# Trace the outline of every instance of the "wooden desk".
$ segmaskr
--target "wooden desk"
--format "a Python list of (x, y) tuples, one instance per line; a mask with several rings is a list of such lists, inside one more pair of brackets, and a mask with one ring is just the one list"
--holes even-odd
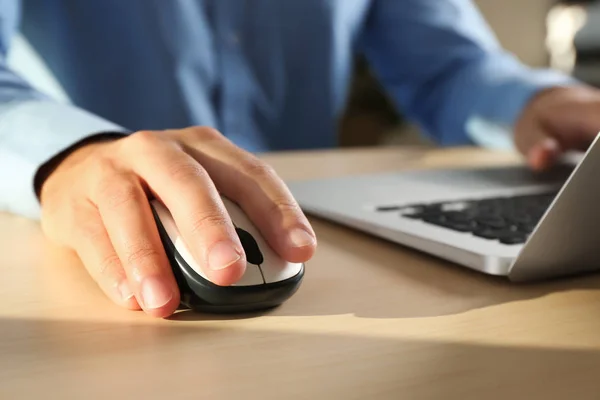
[[(264, 315), (229, 318), (182, 313), (169, 320), (154, 320), (141, 313), (122, 310), (107, 301), (76, 260), (48, 245), (34, 222), (10, 216), (0, 216), (0, 399), (77, 399), (92, 398), (133, 399), (362, 399), (597, 399), (600, 395), (600, 279), (599, 275), (521, 286), (464, 270), (416, 252), (321, 221), (313, 221), (321, 244), (300, 291), (282, 307)], [(389, 149), (266, 156), (286, 179), (405, 168), (515, 162), (513, 157), (466, 150), (428, 152)]]

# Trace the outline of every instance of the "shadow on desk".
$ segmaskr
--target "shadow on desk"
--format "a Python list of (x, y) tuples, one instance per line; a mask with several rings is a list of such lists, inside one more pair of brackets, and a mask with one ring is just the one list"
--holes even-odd
[(600, 385), (597, 375), (597, 366), (600, 362), (600, 351), (591, 349), (545, 348), (541, 346), (504, 346), (376, 337), (340, 333), (318, 334), (242, 329), (219, 329), (203, 326), (179, 324), (136, 324), (0, 319), (0, 398), (120, 398), (301, 399), (315, 398), (348, 399), (463, 399), (467, 398), (504, 399), (579, 399), (596, 398)]
[[(567, 292), (582, 293), (592, 291), (598, 295), (600, 302), (600, 273), (522, 284), (513, 283), (502, 277), (488, 276), (408, 248), (373, 237), (351, 229), (346, 229), (328, 221), (313, 218), (312, 223), (320, 242), (319, 249), (313, 260), (307, 264), (306, 278), (297, 294), (282, 306), (266, 313), (266, 315), (283, 316), (352, 315), (362, 318), (422, 318), (458, 314), (511, 303), (516, 303)], [(189, 312), (183, 312), (173, 318), (180, 320), (250, 318), (256, 315), (226, 316), (200, 315)]]
[[(364, 319), (405, 319), (453, 316), (500, 307), (505, 313), (513, 312), (505, 306), (515, 306), (517, 311), (521, 303), (553, 296), (589, 296), (599, 303), (597, 314), (600, 319), (600, 273), (527, 284), (514, 284), (502, 278), (488, 276), (432, 257), (426, 254), (321, 220), (313, 219), (312, 223), (319, 239), (319, 248), (315, 256), (306, 266), (306, 277), (298, 292), (282, 306), (264, 313), (244, 315), (207, 315), (184, 311), (172, 317), (173, 321), (233, 320), (261, 317), (352, 315)], [(32, 272), (38, 281), (44, 281), (43, 301), (52, 304), (62, 304), (66, 307), (76, 306), (78, 296), (82, 296), (90, 307), (96, 307), (94, 298), (107, 300), (76, 259), (65, 257), (64, 253), (46, 243), (46, 251), (40, 256), (23, 253), (24, 257), (42, 257), (40, 261), (30, 260), (24, 264), (38, 266)], [(26, 287), (30, 275), (15, 275), (12, 287)], [(70, 298), (65, 297), (64, 293), (72, 293)]]

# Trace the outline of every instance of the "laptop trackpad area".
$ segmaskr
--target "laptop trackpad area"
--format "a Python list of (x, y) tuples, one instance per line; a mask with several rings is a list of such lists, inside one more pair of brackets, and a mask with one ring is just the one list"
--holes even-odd
[(536, 173), (524, 166), (507, 166), (490, 168), (466, 169), (441, 169), (406, 171), (390, 173), (374, 174), (294, 182), (289, 182), (290, 188), (302, 206), (309, 210), (335, 212), (370, 213), (376, 208), (418, 202), (441, 201), (542, 191), (560, 187), (571, 174), (574, 167), (567, 165), (558, 167), (543, 173)]
[(492, 189), (496, 190), (526, 188), (537, 186), (555, 185), (564, 183), (574, 169), (572, 167), (562, 166), (543, 173), (537, 173), (525, 167), (503, 167), (495, 168), (439, 170), (408, 172), (397, 176), (406, 184), (412, 182), (417, 187), (424, 185), (441, 189), (446, 189), (448, 194), (457, 191), (487, 190)]

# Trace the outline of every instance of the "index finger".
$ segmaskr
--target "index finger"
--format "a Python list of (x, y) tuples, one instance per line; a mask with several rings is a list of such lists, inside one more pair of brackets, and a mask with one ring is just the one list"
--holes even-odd
[(143, 152), (145, 156), (136, 158), (132, 162), (132, 169), (143, 178), (159, 200), (167, 207), (172, 216), (185, 244), (202, 270), (210, 281), (218, 285), (230, 285), (238, 281), (246, 270), (246, 260), (243, 248), (219, 194), (208, 174), (198, 162), (182, 150), (173, 142), (157, 138), (154, 133), (143, 133), (138, 139), (140, 147), (136, 147), (136, 153)]
[(187, 149), (206, 169), (222, 193), (229, 199), (236, 201), (259, 229), (273, 249), (282, 257), (290, 262), (305, 262), (312, 257), (316, 249), (316, 236), (308, 220), (288, 188), (283, 181), (271, 167), (250, 153), (243, 150), (221, 135), (208, 129), (191, 128), (186, 133), (186, 141), (190, 144)]

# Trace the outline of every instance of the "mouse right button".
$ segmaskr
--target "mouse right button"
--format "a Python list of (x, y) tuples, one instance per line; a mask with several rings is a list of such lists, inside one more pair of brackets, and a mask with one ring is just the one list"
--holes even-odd
[(281, 281), (291, 278), (297, 275), (302, 271), (303, 265), (302, 263), (289, 263), (277, 258), (275, 262), (271, 261), (271, 263), (266, 262), (260, 266), (264, 277), (267, 284), (271, 283), (275, 283)]
[(247, 264), (245, 273), (243, 275), (237, 282), (230, 286), (254, 286), (263, 285), (265, 282), (262, 274), (258, 266), (250, 264)]

